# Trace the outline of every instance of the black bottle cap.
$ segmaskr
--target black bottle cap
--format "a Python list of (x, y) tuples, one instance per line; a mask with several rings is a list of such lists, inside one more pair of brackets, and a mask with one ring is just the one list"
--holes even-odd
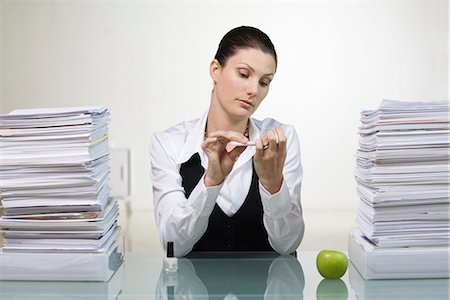
[(167, 244), (167, 257), (174, 257), (174, 245), (172, 241), (169, 241)]

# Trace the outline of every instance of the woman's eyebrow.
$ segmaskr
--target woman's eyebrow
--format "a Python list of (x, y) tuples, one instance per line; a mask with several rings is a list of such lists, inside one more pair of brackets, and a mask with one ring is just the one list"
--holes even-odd
[[(246, 63), (242, 62), (238, 63), (241, 64), (243, 64), (247, 66), (252, 72), (256, 72), (255, 71), (251, 66)], [(274, 76), (274, 73), (267, 73), (269, 74), (265, 74), (262, 76)]]

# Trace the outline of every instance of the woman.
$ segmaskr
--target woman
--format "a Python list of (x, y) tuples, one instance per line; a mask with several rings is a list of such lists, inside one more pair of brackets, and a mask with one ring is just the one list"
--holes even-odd
[[(300, 199), (302, 172), (299, 143), (295, 130), (292, 126), (284, 125), (272, 119), (256, 120), (251, 117), (267, 94), (277, 66), (277, 57), (273, 44), (265, 33), (253, 27), (243, 26), (231, 30), (221, 40), (215, 57), (211, 62), (209, 71), (214, 84), (209, 110), (201, 118), (183, 122), (164, 131), (156, 133), (152, 138), (150, 150), (155, 219), (163, 246), (173, 240), (175, 256), (183, 256), (192, 251), (275, 251), (281, 254), (288, 254), (296, 250), (302, 240), (304, 229)], [(253, 145), (247, 145), (248, 141), (254, 141)]]

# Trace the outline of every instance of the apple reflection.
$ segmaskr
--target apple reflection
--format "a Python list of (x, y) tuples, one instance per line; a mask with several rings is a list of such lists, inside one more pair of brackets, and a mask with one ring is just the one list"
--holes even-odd
[(156, 287), (155, 299), (224, 299), (228, 300), (237, 299), (303, 299), (303, 291), (305, 282), (302, 268), (296, 257), (290, 255), (282, 256), (271, 254), (264, 255), (258, 254), (254, 256), (248, 254), (244, 256), (240, 254), (234, 257), (207, 254), (207, 256), (198, 256), (178, 259), (178, 272), (172, 273), (167, 273), (162, 270)]
[(323, 279), (319, 284), (316, 291), (316, 299), (319, 300), (348, 300), (348, 289), (345, 283), (340, 279)]

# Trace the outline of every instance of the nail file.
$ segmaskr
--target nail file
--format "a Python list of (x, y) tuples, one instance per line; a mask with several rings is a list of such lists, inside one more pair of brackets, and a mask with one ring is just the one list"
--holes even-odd
[(229, 144), (233, 146), (256, 146), (256, 142), (254, 141), (250, 141), (246, 143), (242, 143), (235, 141), (230, 141)]

